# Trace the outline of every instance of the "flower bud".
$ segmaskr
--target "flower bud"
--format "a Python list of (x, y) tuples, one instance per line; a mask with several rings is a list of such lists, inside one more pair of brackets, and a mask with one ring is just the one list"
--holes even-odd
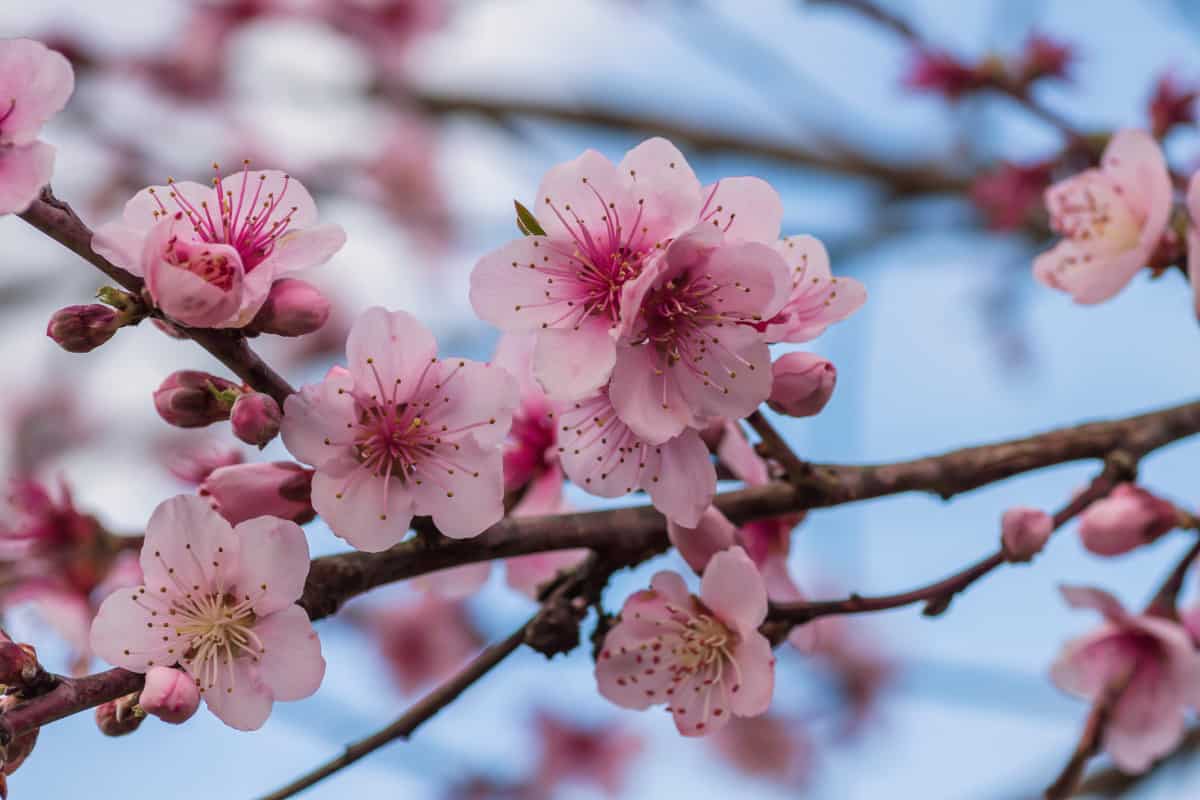
[(1179, 515), (1174, 505), (1131, 483), (1123, 483), (1114, 488), (1108, 497), (1096, 501), (1083, 512), (1080, 519), (1079, 534), (1086, 549), (1098, 555), (1107, 556), (1121, 555), (1153, 541), (1179, 525)]
[(668, 523), (668, 534), (671, 542), (691, 568), (698, 574), (702, 574), (710, 559), (716, 554), (731, 547), (736, 543), (737, 529), (721, 511), (710, 505), (704, 512), (695, 528), (686, 528), (670, 521)]
[(274, 438), (279, 432), (282, 413), (278, 404), (270, 395), (255, 392), (244, 394), (237, 398), (232, 407), (230, 417), (233, 433), (242, 441), (262, 448)]
[(139, 697), (138, 704), (145, 713), (153, 715), (171, 724), (179, 724), (185, 722), (197, 711), (200, 700), (199, 690), (194, 679), (181, 670), (168, 667), (155, 666), (149, 669), (146, 674), (144, 686)]
[(284, 278), (273, 283), (265, 302), (248, 327), (251, 331), (292, 337), (302, 336), (316, 331), (323, 327), (330, 315), (330, 303), (316, 287), (304, 281), (292, 278)]
[(138, 697), (138, 693), (133, 693), (102, 704), (96, 707), (95, 716), (97, 725), (102, 734), (109, 736), (122, 736), (134, 731), (140, 726), (145, 715), (136, 708)]
[(74, 353), (87, 353), (106, 343), (124, 323), (120, 314), (112, 308), (98, 304), (68, 306), (58, 310), (51, 317), (47, 327), (47, 335), (66, 351)]
[(315, 515), (311, 502), (311, 487), (313, 471), (291, 462), (240, 464), (215, 469), (199, 487), (199, 494), (209, 500), (216, 511), (232, 524), (265, 515), (288, 519), (300, 524), (310, 521)]
[(807, 352), (792, 352), (781, 357), (772, 364), (773, 381), (771, 393), (768, 402), (769, 407), (778, 413), (795, 417), (813, 416), (821, 411), (829, 401), (836, 385), (837, 371), (832, 363), (820, 356)]
[(1006, 511), (1002, 517), (1002, 545), (1005, 556), (1009, 561), (1018, 562), (1029, 561), (1043, 549), (1054, 529), (1053, 519), (1044, 511), (1026, 507), (1015, 507)]
[(169, 424), (184, 428), (201, 427), (229, 418), (232, 405), (242, 390), (234, 383), (201, 371), (179, 371), (169, 375), (154, 393), (154, 402), (159, 415)]

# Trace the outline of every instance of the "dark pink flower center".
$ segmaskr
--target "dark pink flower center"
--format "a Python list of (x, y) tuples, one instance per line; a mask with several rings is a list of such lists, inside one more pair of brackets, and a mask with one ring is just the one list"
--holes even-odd
[(172, 237), (168, 242), (163, 257), (166, 262), (178, 268), (188, 271), (224, 292), (231, 292), (236, 274), (236, 267), (226, 253), (214, 252), (206, 248)]

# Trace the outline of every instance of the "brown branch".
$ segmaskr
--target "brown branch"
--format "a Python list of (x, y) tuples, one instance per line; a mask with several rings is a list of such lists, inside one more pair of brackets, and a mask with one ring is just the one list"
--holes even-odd
[(524, 641), (527, 626), (533, 623), (532, 619), (504, 639), (489, 646), (462, 670), (430, 692), (392, 723), (378, 732), (347, 746), (341, 755), (274, 792), (263, 796), (260, 800), (283, 800), (294, 796), (320, 781), (397, 739), (406, 739), (422, 724), (435, 715), (519, 648)]
[(1070, 758), (1056, 779), (1044, 792), (1045, 800), (1064, 800), (1072, 795), (1090, 759), (1098, 753), (1102, 745), (1104, 731), (1110, 718), (1112, 711), (1125, 687), (1126, 681), (1119, 681), (1109, 686), (1096, 701), (1086, 721), (1078, 743)]
[[(140, 295), (144, 287), (142, 279), (113, 264), (92, 249), (91, 244), (93, 234), (68, 204), (56, 198), (47, 186), (39, 198), (21, 216), (25, 221), (77, 254), (130, 292)], [(225, 365), (250, 386), (273, 397), (282, 405), (286, 397), (295, 391), (286, 380), (275, 372), (250, 349), (243, 335), (233, 331), (189, 328), (172, 321), (174, 325)]]
[(414, 90), (409, 87), (403, 92), (407, 102), (415, 102), (429, 112), (442, 114), (465, 113), (503, 120), (513, 117), (527, 117), (570, 124), (613, 128), (666, 137), (692, 150), (730, 152), (828, 172), (879, 181), (898, 195), (961, 193), (969, 186), (971, 176), (947, 170), (934, 162), (901, 164), (882, 161), (841, 145), (824, 151), (804, 148), (796, 144), (692, 126), (678, 120), (634, 113), (618, 108), (582, 103), (566, 105), (534, 100), (432, 92), (428, 90)]

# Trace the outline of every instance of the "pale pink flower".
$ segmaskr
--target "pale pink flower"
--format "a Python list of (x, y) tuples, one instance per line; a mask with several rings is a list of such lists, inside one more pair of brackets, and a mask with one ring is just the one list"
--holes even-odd
[(768, 245), (755, 241), (730, 241), (718, 226), (700, 225), (671, 243), (660, 258), (624, 289), (622, 304), (622, 329), (609, 394), (620, 418), (639, 438), (656, 445), (690, 428), (701, 428), (713, 418), (746, 416), (768, 398), (771, 386), (770, 352), (759, 324), (774, 317), (786, 300), (791, 287), (784, 260)]
[(408, 585), (415, 590), (453, 600), (461, 599), (474, 595), (486, 584), (492, 574), (492, 563), (488, 561), (481, 561), (422, 574), (410, 580)]
[(321, 384), (307, 386), (286, 400), (282, 431), (284, 443), (295, 457), (317, 468), (312, 487), (313, 506), (335, 533), (363, 551), (381, 551), (403, 539), (414, 514), (430, 515), (441, 532), (456, 539), (476, 536), (503, 517), (502, 445), (517, 402), (515, 380), (502, 369), (459, 358), (439, 359), (433, 335), (411, 315), (375, 307), (367, 310), (354, 324), (347, 342), (348, 369), (333, 367)]
[(213, 470), (199, 485), (197, 494), (209, 501), (210, 505), (229, 522), (234, 525), (259, 516), (273, 516), (302, 524), (312, 520), (315, 514), (311, 501), (311, 489), (314, 471), (290, 462), (267, 462), (224, 466)]
[(42, 126), (64, 107), (74, 88), (74, 76), (70, 63), (59, 53), (48, 49), (42, 43), (28, 39), (0, 39), (0, 171), (0, 214), (24, 212), (50, 180), (54, 161), (54, 147), (36, 139)]
[(241, 730), (255, 730), (265, 722), (275, 701), (299, 700), (313, 694), (320, 685), (325, 668), (319, 641), (304, 609), (297, 605), (309, 570), (309, 550), (302, 530), (291, 522), (264, 516), (232, 527), (199, 497), (179, 496), (161, 503), (147, 524), (141, 562), (146, 585), (116, 591), (104, 601), (91, 628), (93, 650), (110, 663), (142, 673), (156, 666), (180, 665), (195, 680), (209, 709), (226, 724)]
[(639, 489), (646, 491), (655, 507), (671, 520), (686, 527), (694, 527), (710, 503), (716, 488), (716, 472), (708, 451), (696, 430), (688, 429), (660, 444), (652, 444), (639, 437), (617, 415), (605, 389), (589, 399), (570, 404), (559, 412), (559, 456), (566, 475), (583, 490), (600, 497), (617, 497)]
[(711, 741), (733, 767), (745, 774), (796, 786), (805, 784), (810, 777), (814, 766), (815, 746), (799, 723), (775, 714), (765, 714), (751, 718), (733, 718)]
[(1014, 561), (1029, 561), (1042, 551), (1054, 530), (1054, 520), (1050, 515), (1039, 509), (1024, 507), (1014, 507), (1005, 511), (1001, 521), (1003, 550), (1008, 559)]
[(792, 289), (785, 304), (767, 323), (765, 330), (768, 341), (800, 343), (810, 341), (821, 335), (827, 327), (848, 317), (864, 304), (867, 296), (865, 286), (856, 279), (832, 276), (828, 251), (819, 240), (809, 235), (796, 235), (784, 239), (775, 244), (775, 248), (791, 271)]
[(595, 669), (600, 693), (616, 705), (639, 710), (666, 702), (680, 733), (686, 736), (705, 735), (721, 728), (731, 716), (758, 716), (768, 709), (773, 691), (775, 659), (769, 642), (758, 630), (767, 614), (767, 594), (760, 574), (743, 550), (735, 548), (715, 555), (705, 569), (699, 598), (690, 594), (682, 578), (674, 572), (660, 572), (653, 578), (650, 589), (637, 592), (627, 599), (618, 622), (607, 634)]
[(403, 693), (410, 694), (451, 674), (479, 650), (483, 643), (480, 633), (471, 622), (462, 603), (432, 594), (427, 594), (403, 603), (381, 608), (371, 608), (361, 612), (361, 620), (377, 643), (393, 678)]
[(344, 245), (345, 235), (339, 225), (318, 225), (316, 203), (300, 182), (279, 171), (243, 171), (230, 176), (214, 178), (212, 187), (192, 182), (175, 182), (143, 189), (126, 204), (122, 219), (98, 227), (91, 245), (99, 254), (136, 275), (142, 276), (155, 303), (177, 322), (196, 327), (232, 328), (248, 325), (262, 307), (275, 281), (284, 275), (324, 263)]
[(1093, 632), (1067, 643), (1051, 669), (1051, 678), (1061, 690), (1094, 702), (1107, 692), (1119, 690), (1119, 696), (1108, 717), (1103, 736), (1104, 749), (1120, 769), (1134, 774), (1146, 770), (1154, 761), (1172, 751), (1183, 736), (1186, 708), (1200, 703), (1200, 657), (1183, 625), (1150, 614), (1132, 615), (1124, 610), (1119, 600), (1098, 588), (1064, 586), (1060, 591), (1073, 608), (1089, 608), (1101, 612), (1106, 622)]
[(180, 724), (191, 718), (198, 709), (201, 695), (196, 681), (185, 671), (169, 667), (155, 666), (147, 671), (144, 685), (137, 703), (145, 712), (172, 724)]
[(1179, 513), (1173, 503), (1158, 497), (1146, 490), (1131, 483), (1122, 483), (1115, 487), (1108, 496), (1094, 502), (1080, 514), (1079, 534), (1084, 547), (1096, 555), (1108, 556), (1121, 555), (1156, 540), (1180, 524)]
[(655, 137), (639, 144), (617, 165), (591, 149), (575, 160), (555, 167), (543, 178), (533, 209), (547, 235), (520, 238), (480, 259), (471, 276), (471, 302), (479, 317), (506, 331), (537, 332), (534, 372), (553, 398), (572, 401), (589, 395), (607, 383), (616, 359), (616, 333), (621, 319), (625, 284), (638, 277), (668, 243), (702, 221), (738, 240), (775, 241), (783, 210), (777, 194), (765, 183), (755, 178), (731, 178), (703, 188), (680, 152), (668, 141)]
[(591, 784), (613, 797), (620, 794), (631, 766), (644, 747), (641, 737), (611, 725), (585, 727), (545, 711), (539, 711), (535, 719), (535, 728), (540, 746), (540, 753), (535, 773), (535, 782), (541, 791), (553, 797), (561, 784), (572, 781)]
[(1065, 238), (1051, 250), (1035, 258), (1033, 275), (1044, 285), (1070, 293), (1077, 303), (1092, 304), (1111, 299), (1146, 265), (1166, 229), (1172, 205), (1172, 186), (1163, 155), (1155, 140), (1140, 130), (1124, 130), (1113, 136), (1102, 157), (1100, 167), (1087, 170), (1048, 188), (1045, 198), (1053, 229)]
[(1186, 206), (1189, 219), (1187, 230), (1187, 251), (1188, 255), (1187, 266), (1188, 277), (1192, 287), (1194, 313), (1200, 320), (1200, 171), (1193, 174), (1188, 185), (1186, 197)]

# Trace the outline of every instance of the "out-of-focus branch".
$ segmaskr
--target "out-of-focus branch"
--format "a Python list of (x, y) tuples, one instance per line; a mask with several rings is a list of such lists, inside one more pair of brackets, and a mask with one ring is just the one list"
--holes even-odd
[[(91, 244), (93, 234), (67, 203), (55, 197), (50, 188), (46, 187), (39, 198), (20, 216), (30, 224), (80, 256), (127, 290), (140, 295), (144, 287), (142, 279), (113, 264), (92, 249)], [(188, 328), (172, 321), (172, 324), (224, 364), (246, 383), (258, 391), (271, 395), (281, 404), (294, 390), (287, 381), (255, 354), (241, 334), (234, 331)]]
[(260, 800), (283, 800), (294, 796), (344, 768), (397, 739), (406, 739), (421, 725), (460, 696), (465, 690), (478, 681), (521, 646), (530, 620), (504, 639), (489, 646), (459, 672), (427, 694), (400, 717), (383, 729), (347, 746), (342, 754), (276, 791), (263, 796)]
[(662, 136), (697, 151), (732, 152), (826, 172), (878, 181), (894, 194), (903, 195), (961, 193), (970, 185), (970, 177), (936, 163), (896, 163), (883, 161), (840, 145), (823, 150), (806, 148), (794, 143), (692, 126), (669, 118), (638, 114), (621, 109), (591, 104), (563, 104), (518, 98), (502, 98), (483, 95), (455, 94), (409, 89), (404, 97), (430, 112), (440, 114), (463, 113), (504, 120), (516, 117), (525, 117), (577, 125), (599, 126)]
[(1130, 792), (1165, 766), (1178, 763), (1200, 750), (1200, 728), (1192, 728), (1184, 737), (1178, 749), (1168, 757), (1158, 762), (1146, 772), (1139, 774), (1127, 774), (1114, 767), (1106, 768), (1095, 772), (1079, 783), (1071, 797), (1125, 797)]
[(1124, 682), (1117, 682), (1109, 687), (1096, 701), (1086, 721), (1078, 743), (1070, 758), (1054, 782), (1044, 792), (1045, 800), (1064, 800), (1071, 796), (1090, 759), (1098, 753), (1102, 744), (1104, 731), (1112, 711), (1124, 689)]

